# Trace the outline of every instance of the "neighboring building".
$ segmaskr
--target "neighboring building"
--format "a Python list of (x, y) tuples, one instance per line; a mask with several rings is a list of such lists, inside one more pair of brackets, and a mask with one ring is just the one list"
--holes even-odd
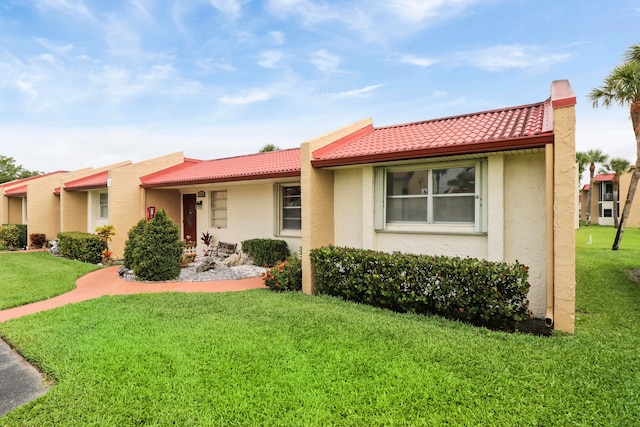
[(299, 251), (301, 234), (300, 149), (289, 149), (207, 161), (187, 160), (181, 164), (141, 178), (141, 185), (145, 192), (145, 203), (148, 210), (165, 209), (174, 221), (182, 225), (183, 239), (188, 235), (203, 248), (200, 239), (203, 233), (210, 232), (216, 241), (238, 243), (250, 238), (279, 238), (287, 241), (291, 251)]
[(575, 251), (574, 232), (576, 217), (575, 96), (567, 80), (553, 82), (550, 99), (537, 103), (446, 118), (375, 128), (369, 118), (302, 144), (300, 148), (205, 161), (185, 158), (179, 153), (134, 164), (128, 162), (100, 169), (61, 174), (56, 185), (37, 186), (27, 182), (2, 186), (4, 219), (25, 221), (33, 233), (45, 222), (35, 223), (22, 212), (25, 196), (30, 202), (42, 197), (52, 218), (56, 219), (56, 197), (59, 231), (94, 231), (98, 225), (113, 224), (117, 234), (110, 246), (116, 257), (121, 257), (129, 228), (163, 208), (181, 228), (181, 233), (200, 244), (200, 237), (207, 231), (218, 241), (237, 243), (253, 238), (285, 239), (293, 252), (302, 252), (303, 292), (310, 294), (315, 292), (308, 251), (329, 244), (379, 250), (482, 258), (492, 261), (521, 262), (529, 267), (530, 284), (529, 301), (534, 317), (547, 319), (557, 330), (574, 331), (575, 285)]
[[(620, 176), (618, 194), (614, 198), (614, 191), (613, 187), (614, 173), (604, 173), (595, 175), (593, 182), (594, 186), (591, 198), (591, 224), (605, 226), (614, 226), (613, 208), (614, 200), (618, 205), (618, 217), (622, 214), (631, 179), (632, 172), (627, 172)], [(640, 204), (636, 201), (632, 206), (629, 217), (625, 221), (625, 227), (640, 227)], [(586, 218), (589, 184), (585, 184), (581, 190), (580, 205), (580, 219), (584, 221)]]

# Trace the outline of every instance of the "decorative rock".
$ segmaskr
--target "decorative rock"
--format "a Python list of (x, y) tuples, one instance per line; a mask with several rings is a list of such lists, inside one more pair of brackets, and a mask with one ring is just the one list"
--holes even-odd
[(225, 266), (229, 267), (233, 267), (237, 266), (242, 265), (242, 261), (241, 257), (237, 254), (232, 254), (222, 262)]
[(214, 259), (210, 258), (206, 258), (203, 262), (198, 265), (196, 269), (196, 273), (203, 273), (203, 272), (211, 270), (216, 269), (217, 265), (217, 263)]

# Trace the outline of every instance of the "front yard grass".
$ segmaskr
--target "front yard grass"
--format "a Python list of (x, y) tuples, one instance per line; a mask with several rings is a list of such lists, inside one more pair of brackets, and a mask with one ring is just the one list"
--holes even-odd
[[(19, 426), (64, 425), (248, 425), (319, 426), (408, 425), (627, 426), (640, 424), (640, 287), (624, 271), (640, 267), (640, 230), (627, 230), (620, 252), (609, 251), (614, 229), (590, 226), (577, 231), (578, 284), (576, 335), (557, 333), (550, 337), (495, 332), (438, 318), (399, 314), (324, 297), (311, 297), (296, 293), (283, 294), (260, 290), (221, 294), (189, 294), (173, 293), (104, 297), (0, 323), (0, 333), (56, 382), (55, 387), (44, 396), (0, 418), (0, 425)], [(593, 243), (586, 245), (590, 233)]]
[(0, 310), (14, 307), (51, 298), (74, 289), (76, 280), (83, 275), (95, 270), (100, 267), (94, 265), (52, 256), (46, 252), (32, 252), (30, 253), (0, 253)]

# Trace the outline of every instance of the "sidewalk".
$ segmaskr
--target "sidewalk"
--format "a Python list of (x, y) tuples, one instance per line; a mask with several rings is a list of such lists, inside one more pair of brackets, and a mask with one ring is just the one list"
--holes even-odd
[(47, 310), (69, 304), (96, 298), (106, 295), (133, 294), (175, 291), (180, 292), (218, 292), (239, 291), (258, 288), (266, 288), (261, 277), (236, 280), (225, 280), (206, 282), (158, 282), (154, 283), (128, 282), (118, 276), (118, 266), (98, 270), (90, 273), (77, 280), (75, 289), (69, 292), (50, 299), (0, 311), (0, 322), (20, 317), (25, 315)]

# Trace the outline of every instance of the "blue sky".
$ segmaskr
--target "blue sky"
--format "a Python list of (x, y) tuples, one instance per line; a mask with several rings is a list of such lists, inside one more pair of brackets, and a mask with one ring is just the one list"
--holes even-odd
[(577, 149), (601, 148), (609, 154), (635, 160), (635, 143), (627, 108), (593, 109), (586, 96), (619, 63), (626, 48), (639, 41), (640, 0), (538, 0), (264, 0), (178, 0), (172, 1), (4, 0), (0, 5), (0, 155), (10, 156), (27, 169), (49, 171), (106, 165), (126, 160), (139, 161), (182, 150), (189, 157), (207, 159), (254, 153), (269, 142), (285, 149), (369, 116), (377, 127), (544, 101), (553, 80), (568, 79), (577, 95)]

